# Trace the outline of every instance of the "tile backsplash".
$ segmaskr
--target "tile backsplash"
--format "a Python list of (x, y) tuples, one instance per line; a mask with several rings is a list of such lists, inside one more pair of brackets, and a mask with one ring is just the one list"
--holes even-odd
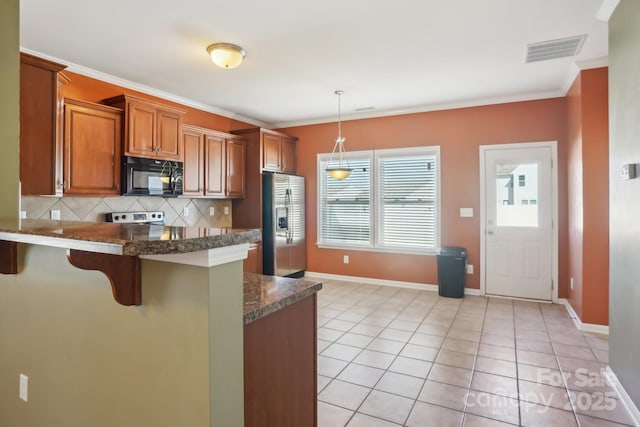
[[(21, 210), (26, 212), (27, 218), (38, 219), (50, 219), (50, 210), (60, 210), (61, 220), (103, 222), (107, 212), (153, 211), (164, 211), (167, 225), (188, 226), (232, 227), (231, 213), (232, 205), (231, 200), (148, 197), (137, 197), (131, 196), (96, 198), (92, 197), (56, 197), (34, 196), (21, 196)], [(210, 207), (214, 207), (214, 215), (210, 216)], [(188, 216), (183, 215), (185, 206), (188, 211)], [(225, 207), (229, 213), (225, 215)]]

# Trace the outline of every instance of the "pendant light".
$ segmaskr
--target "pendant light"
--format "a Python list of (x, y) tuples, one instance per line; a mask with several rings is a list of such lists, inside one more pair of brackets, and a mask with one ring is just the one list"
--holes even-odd
[(343, 160), (344, 151), (344, 144), (345, 138), (341, 134), (341, 96), (344, 92), (341, 90), (337, 90), (334, 92), (338, 97), (338, 134), (329, 162), (331, 162), (337, 150), (338, 154), (338, 167), (331, 167), (325, 168), (329, 176), (337, 180), (343, 180), (349, 176), (353, 169), (349, 167), (348, 161)]

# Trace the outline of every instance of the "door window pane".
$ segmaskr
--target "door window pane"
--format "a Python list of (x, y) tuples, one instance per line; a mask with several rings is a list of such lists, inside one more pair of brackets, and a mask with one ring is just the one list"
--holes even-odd
[(496, 225), (501, 226), (524, 227), (538, 227), (538, 209), (537, 205), (538, 193), (538, 165), (534, 163), (497, 163), (496, 168)]

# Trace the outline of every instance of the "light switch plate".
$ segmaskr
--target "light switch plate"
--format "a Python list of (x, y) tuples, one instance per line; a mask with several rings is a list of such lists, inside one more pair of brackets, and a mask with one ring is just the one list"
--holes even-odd
[(24, 375), (25, 374), (20, 374), (19, 377), (19, 398), (27, 403), (28, 399), (28, 376)]
[(473, 217), (473, 208), (460, 208), (460, 217)]

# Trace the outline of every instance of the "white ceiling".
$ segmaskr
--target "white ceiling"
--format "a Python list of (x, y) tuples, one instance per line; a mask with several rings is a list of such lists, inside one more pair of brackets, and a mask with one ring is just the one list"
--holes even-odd
[[(21, 49), (70, 64), (70, 69), (148, 92), (156, 89), (172, 99), (254, 123), (279, 127), (336, 120), (337, 106), (336, 88), (346, 91), (342, 98), (343, 117), (367, 117), (563, 95), (575, 72), (575, 64), (604, 64), (608, 53), (607, 24), (595, 18), (604, 0), (324, 0), (320, 1), (290, 0), (107, 0), (21, 0)], [(526, 44), (583, 34), (588, 34), (579, 56), (529, 64), (524, 63)], [(205, 48), (214, 41), (240, 44), (248, 54), (243, 64), (235, 70), (222, 70), (211, 63)], [(367, 112), (356, 112), (356, 108), (375, 107)]]

